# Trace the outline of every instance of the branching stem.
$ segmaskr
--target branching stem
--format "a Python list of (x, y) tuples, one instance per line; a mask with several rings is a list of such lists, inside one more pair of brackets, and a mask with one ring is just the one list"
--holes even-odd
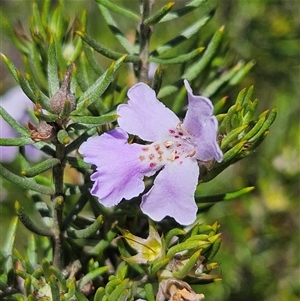
[(152, 9), (152, 7), (155, 1), (153, 0), (142, 0), (141, 3), (141, 12), (142, 18), (141, 23), (139, 28), (140, 40), (140, 51), (139, 55), (141, 60), (141, 62), (138, 67), (138, 80), (143, 82), (148, 83), (149, 79), (148, 76), (149, 64), (148, 60), (149, 56), (149, 46), (152, 30), (150, 26), (144, 24), (144, 20), (148, 18), (150, 16)]

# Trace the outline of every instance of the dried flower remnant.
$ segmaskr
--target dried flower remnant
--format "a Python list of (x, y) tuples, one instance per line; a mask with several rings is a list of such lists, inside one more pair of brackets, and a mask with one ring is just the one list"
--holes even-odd
[(156, 297), (156, 301), (166, 301), (164, 300), (173, 301), (201, 301), (205, 298), (203, 294), (196, 294), (193, 290), (186, 282), (173, 278), (169, 279), (160, 281), (158, 292)]
[[(128, 104), (119, 105), (117, 110), (119, 127), (98, 137), (92, 137), (82, 144), (79, 151), (83, 156), (85, 162), (96, 165), (97, 171), (90, 177), (94, 183), (91, 193), (98, 198), (102, 204), (109, 207), (118, 204), (123, 198), (128, 200), (141, 194), (145, 187), (143, 180), (144, 176), (149, 177), (160, 171), (156, 177), (153, 187), (142, 197), (141, 210), (153, 220), (160, 221), (166, 216), (171, 216), (180, 224), (190, 224), (196, 220), (197, 207), (194, 199), (194, 195), (198, 181), (199, 171), (197, 160), (206, 161), (214, 159), (220, 162), (223, 155), (217, 142), (217, 133), (218, 125), (216, 117), (212, 115), (213, 109), (211, 101), (204, 97), (194, 95), (187, 81), (184, 81), (188, 94), (188, 109), (184, 120), (180, 121), (175, 114), (156, 98), (155, 92), (144, 83), (138, 83), (129, 90), (128, 95), (129, 99)], [(139, 136), (142, 140), (153, 143), (143, 145), (134, 143), (128, 144), (128, 133)]]
[(30, 131), (30, 135), (31, 139), (37, 142), (38, 141), (48, 141), (52, 139), (55, 135), (55, 131), (53, 126), (42, 120), (40, 120), (37, 126), (34, 125), (30, 122), (28, 122), (28, 127)]

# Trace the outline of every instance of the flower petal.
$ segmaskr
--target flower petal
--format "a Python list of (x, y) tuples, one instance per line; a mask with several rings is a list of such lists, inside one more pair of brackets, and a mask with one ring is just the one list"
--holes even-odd
[(204, 161), (210, 160), (214, 158), (219, 162), (222, 160), (223, 154), (217, 142), (217, 138), (218, 122), (215, 116), (213, 116), (213, 106), (211, 102), (208, 98), (202, 96), (198, 96), (194, 95), (190, 86), (188, 82), (185, 79), (184, 83), (188, 93), (188, 108), (182, 127), (184, 128), (192, 135), (196, 138), (197, 145), (196, 149), (197, 151), (196, 155), (197, 159)]
[(139, 195), (144, 189), (144, 184), (143, 180), (144, 174), (150, 173), (150, 167), (138, 159), (143, 145), (133, 144), (127, 144), (128, 134), (121, 129), (116, 129), (97, 137), (92, 137), (82, 144), (79, 151), (84, 157), (85, 162), (96, 165), (97, 171), (91, 176), (91, 180), (95, 182), (91, 190), (91, 194), (98, 197), (100, 202), (104, 205), (109, 207), (117, 204), (124, 198), (128, 200)]
[(195, 160), (187, 159), (179, 164), (176, 162), (172, 162), (166, 165), (164, 169), (159, 173), (154, 182), (154, 185), (147, 194), (142, 197), (141, 210), (151, 218), (156, 221), (160, 221), (166, 216), (173, 217), (179, 224), (186, 225), (193, 223), (196, 219), (197, 207), (195, 202), (194, 195), (197, 184), (199, 172), (198, 166)]
[(150, 87), (143, 83), (138, 83), (128, 91), (128, 95), (129, 99), (128, 104), (119, 105), (116, 113), (120, 116), (118, 119), (119, 126), (127, 132), (138, 136), (143, 140), (152, 142), (160, 138), (165, 135), (169, 128), (174, 128), (179, 123), (179, 119), (175, 114), (156, 98), (155, 92)]

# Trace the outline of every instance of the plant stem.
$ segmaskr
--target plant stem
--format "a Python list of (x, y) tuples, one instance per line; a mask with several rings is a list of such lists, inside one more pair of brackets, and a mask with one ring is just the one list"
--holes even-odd
[(64, 178), (65, 158), (65, 146), (58, 141), (56, 141), (56, 158), (60, 160), (60, 163), (53, 167), (53, 178), (54, 182), (55, 192), (53, 199), (52, 198), (54, 211), (53, 220), (53, 225), (54, 229), (53, 230), (54, 234), (53, 238), (54, 250), (54, 256), (53, 265), (58, 268), (63, 268), (62, 255), (62, 245), (63, 233), (62, 228), (63, 216), (64, 196), (63, 185), (64, 181), (63, 176)]
[(141, 11), (142, 18), (141, 23), (139, 28), (140, 42), (140, 52), (139, 57), (140, 55), (141, 62), (138, 67), (138, 80), (143, 82), (148, 83), (149, 79), (148, 76), (149, 64), (148, 60), (149, 54), (149, 46), (150, 38), (152, 31), (151, 27), (147, 25), (144, 24), (144, 20), (150, 16), (152, 9), (152, 7), (155, 1), (153, 0), (142, 0)]

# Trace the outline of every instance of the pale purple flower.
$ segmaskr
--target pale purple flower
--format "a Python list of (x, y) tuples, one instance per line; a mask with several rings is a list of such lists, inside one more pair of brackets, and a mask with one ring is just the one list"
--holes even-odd
[[(194, 195), (198, 181), (199, 171), (197, 160), (206, 161), (214, 159), (220, 162), (223, 155), (216, 140), (218, 125), (216, 117), (212, 116), (213, 108), (211, 101), (205, 97), (193, 95), (188, 82), (184, 81), (188, 94), (188, 108), (185, 119), (181, 121), (175, 114), (156, 98), (155, 92), (144, 83), (139, 83), (132, 87), (128, 92), (129, 99), (128, 104), (119, 105), (117, 109), (119, 127), (100, 136), (90, 138), (81, 146), (79, 151), (83, 156), (85, 162), (93, 164), (98, 168), (91, 178), (94, 184), (91, 190), (91, 194), (98, 197), (99, 201), (105, 206), (109, 207), (118, 204), (123, 198), (127, 200), (137, 196), (144, 191), (145, 187), (143, 180), (144, 176), (150, 177), (160, 170), (155, 179), (153, 187), (142, 196), (141, 211), (157, 222), (167, 216), (173, 217), (178, 223), (186, 225), (195, 221), (197, 210)], [(148, 144), (144, 145), (134, 143), (128, 143), (128, 133), (136, 135)]]
[[(27, 97), (19, 86), (17, 86), (7, 91), (4, 95), (0, 97), (0, 104), (13, 118), (24, 126), (31, 119), (28, 112), (28, 109), (32, 109), (33, 105), (32, 101)], [(0, 162), (10, 162), (14, 160), (18, 153), (18, 147), (12, 146), (0, 146)], [(1, 138), (15, 138), (20, 135), (0, 116), (0, 130)], [(44, 155), (40, 150), (30, 144), (25, 147), (25, 152), (28, 158), (33, 161), (37, 161), (41, 159)]]

